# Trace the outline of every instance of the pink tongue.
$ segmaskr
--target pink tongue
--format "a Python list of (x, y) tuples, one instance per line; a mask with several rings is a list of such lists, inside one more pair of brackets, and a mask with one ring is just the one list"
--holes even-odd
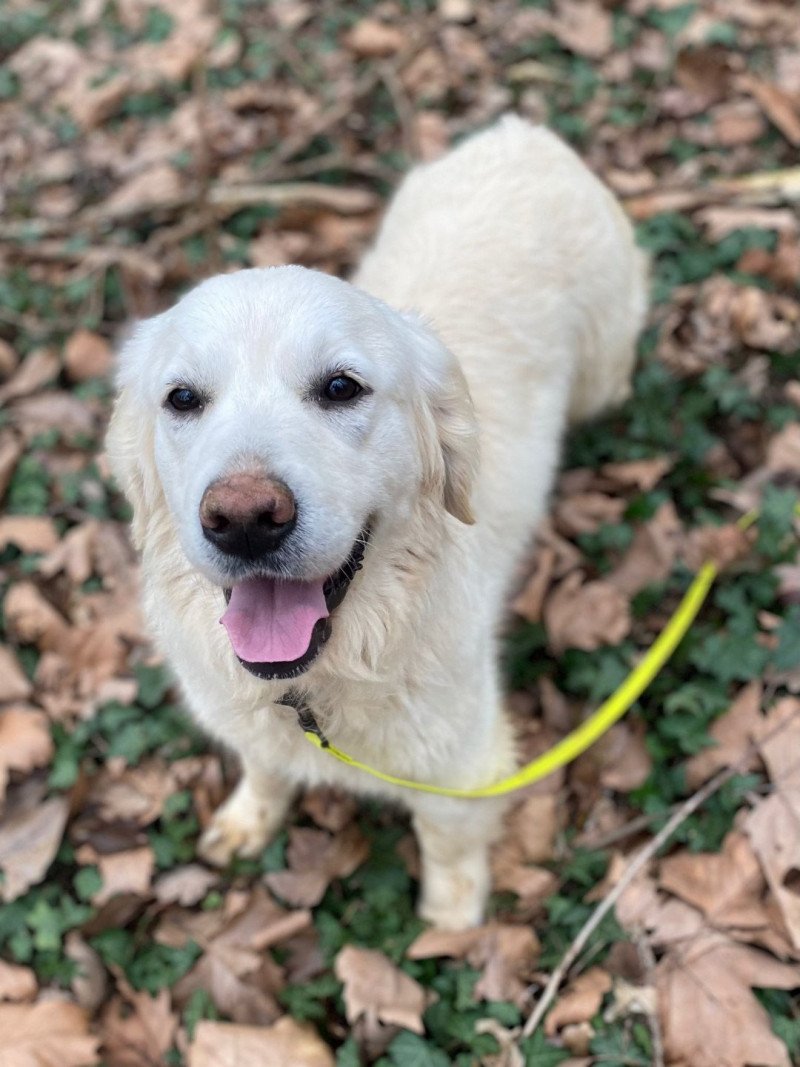
[(321, 582), (306, 582), (265, 577), (250, 580), (233, 587), (228, 607), (220, 621), (226, 629), (237, 657), (251, 663), (272, 663), (293, 661), (303, 656), (309, 648), (313, 629), (318, 620), (327, 617), (328, 613)]

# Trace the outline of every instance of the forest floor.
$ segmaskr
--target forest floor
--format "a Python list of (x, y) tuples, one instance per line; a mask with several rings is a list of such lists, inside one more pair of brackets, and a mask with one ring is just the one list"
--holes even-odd
[[(780, 1067), (800, 1061), (800, 573), (794, 512), (800, 481), (800, 218), (800, 24), (795, 3), (772, 0), (439, 0), (334, 1), (8, 0), (0, 13), (0, 502), (0, 1065), (211, 1065), (556, 1066)], [(652, 259), (652, 306), (631, 401), (621, 411), (570, 436), (554, 505), (503, 639), (509, 697), (527, 753), (542, 752), (613, 691), (656, 637), (703, 559), (715, 557), (725, 569), (679, 651), (622, 723), (574, 764), (521, 795), (497, 851), (490, 923), (466, 935), (432, 934), (414, 916), (418, 858), (402, 814), (320, 790), (304, 796), (285, 831), (260, 857), (217, 872), (196, 860), (195, 840), (237, 772), (186, 720), (168, 675), (142, 632), (125, 506), (102, 455), (114, 346), (132, 319), (161, 309), (194, 281), (220, 270), (295, 262), (346, 275), (371, 238), (385, 200), (413, 160), (432, 158), (509, 108), (554, 127), (623, 200)], [(624, 869), (677, 812), (676, 829), (621, 892)], [(575, 955), (534, 1034), (522, 1032), (552, 974)], [(587, 919), (610, 891), (617, 900), (580, 951), (566, 956)], [(746, 535), (734, 521), (754, 505), (762, 518)], [(681, 807), (705, 787), (697, 811)]]

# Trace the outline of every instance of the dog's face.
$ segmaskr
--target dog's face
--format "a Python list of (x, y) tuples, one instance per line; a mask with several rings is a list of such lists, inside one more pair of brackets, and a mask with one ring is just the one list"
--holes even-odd
[(109, 435), (109, 453), (135, 509), (134, 529), (146, 543), (150, 520), (166, 509), (188, 563), (225, 591), (230, 604), (223, 620), (240, 661), (260, 677), (291, 677), (305, 669), (320, 651), (331, 630), (330, 614), (339, 604), (360, 563), (371, 528), (383, 520), (403, 526), (421, 494), (438, 494), (443, 506), (463, 521), (470, 521), (469, 491), (476, 462), (476, 430), (463, 377), (451, 356), (425, 328), (345, 283), (303, 268), (276, 268), (220, 276), (200, 285), (169, 311), (140, 325), (121, 354), (119, 399)]

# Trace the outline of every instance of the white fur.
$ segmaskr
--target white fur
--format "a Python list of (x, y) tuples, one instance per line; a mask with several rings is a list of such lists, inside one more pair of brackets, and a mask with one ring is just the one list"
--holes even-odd
[[(299, 267), (246, 271), (205, 281), (167, 313), (141, 324), (121, 355), (119, 398), (109, 434), (109, 454), (135, 509), (134, 536), (142, 551), (146, 614), (199, 722), (242, 757), (243, 781), (204, 835), (200, 850), (222, 863), (235, 851), (257, 852), (276, 829), (297, 786), (327, 781), (402, 801), (414, 814), (423, 859), (422, 916), (454, 929), (480, 921), (489, 887), (487, 852), (502, 810), (502, 802), (451, 800), (393, 789), (335, 762), (304, 739), (291, 710), (275, 704), (291, 683), (260, 681), (241, 668), (220, 625), (226, 567), (200, 535), (199, 500), (210, 481), (254, 462), (292, 487), (302, 518), (289, 568), (296, 577), (321, 577), (341, 566), (368, 515), (377, 517), (362, 569), (334, 617), (332, 638), (298, 683), (329, 736), (350, 754), (395, 775), (466, 788), (490, 782), (514, 768), (514, 742), (502, 706), (495, 639), (509, 585), (546, 506), (565, 426), (625, 397), (645, 303), (645, 269), (628, 223), (611, 195), (555, 135), (510, 116), (433, 164), (417, 167), (403, 182), (353, 286)], [(308, 399), (308, 381), (340, 364), (361, 376), (374, 391), (351, 408), (327, 412)], [(163, 397), (176, 382), (204, 388), (213, 398), (199, 418), (180, 420), (162, 410)]]

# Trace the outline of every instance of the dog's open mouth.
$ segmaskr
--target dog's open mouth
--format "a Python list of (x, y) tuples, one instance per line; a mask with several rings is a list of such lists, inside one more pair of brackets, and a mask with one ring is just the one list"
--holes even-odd
[(325, 580), (311, 581), (289, 580), (265, 576), (250, 579), (224, 591), (228, 607), (220, 621), (228, 633), (234, 651), (243, 667), (263, 680), (292, 678), (306, 671), (330, 636), (332, 628), (330, 616), (343, 600), (352, 581), (361, 566), (370, 531), (365, 529), (356, 541), (348, 558), (336, 572)]

